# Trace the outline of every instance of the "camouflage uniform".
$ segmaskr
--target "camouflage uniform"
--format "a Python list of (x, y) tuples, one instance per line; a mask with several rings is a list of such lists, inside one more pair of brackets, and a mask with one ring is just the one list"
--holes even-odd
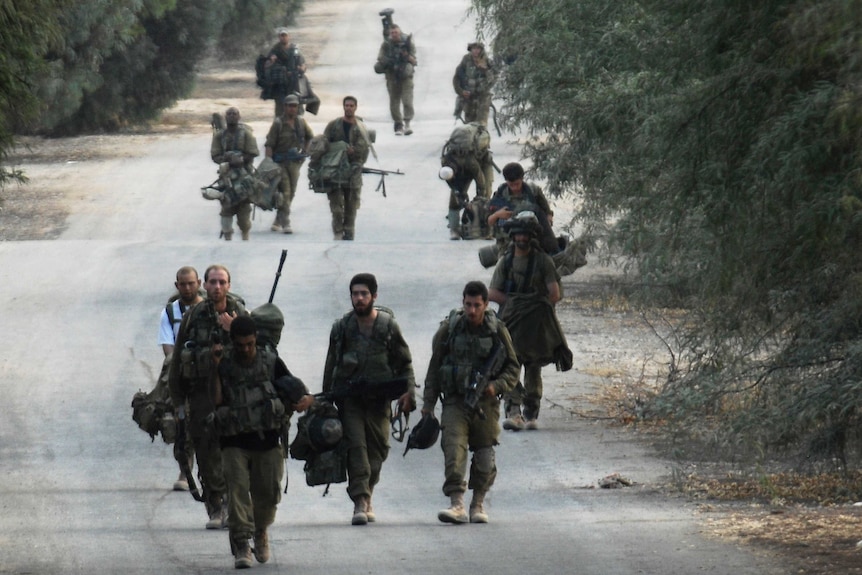
[(389, 94), (390, 112), (397, 133), (414, 118), (413, 96), (414, 82), (413, 84), (414, 65), (407, 60), (408, 56), (415, 61), (416, 51), (411, 36), (403, 36), (396, 42), (390, 38), (383, 42), (379, 51), (375, 70), (381, 71), (385, 74), (387, 90)]
[[(354, 311), (350, 312), (334, 323), (331, 330), (322, 388), (324, 392), (336, 391), (352, 380), (383, 381), (404, 377), (408, 379), (408, 391), (413, 395), (415, 387), (411, 353), (393, 316), (379, 307), (371, 337), (362, 336)], [(379, 482), (382, 465), (389, 453), (390, 403), (385, 398), (346, 398), (337, 404), (348, 449), (348, 494), (355, 503), (362, 498), (370, 500), (375, 486)]]
[(370, 143), (366, 129), (360, 118), (356, 117), (356, 124), (350, 124), (339, 118), (330, 122), (325, 129), (324, 136), (328, 142), (346, 141), (353, 151), (347, 150), (353, 172), (348, 185), (337, 185), (327, 191), (332, 217), (332, 230), (335, 237), (350, 240), (354, 240), (356, 215), (359, 208), (362, 184), (362, 176), (361, 169), (367, 160), (370, 149)]
[(275, 64), (283, 66), (285, 70), (285, 82), (274, 86), (273, 87), (272, 95), (275, 101), (275, 109), (274, 114), (276, 118), (282, 117), (284, 109), (284, 98), (289, 94), (299, 94), (300, 90), (299, 83), (299, 79), (304, 73), (298, 68), (305, 65), (305, 61), (296, 44), (290, 43), (286, 49), (280, 42), (274, 45), (267, 55), (267, 59), (274, 55), (277, 59)]
[[(239, 167), (231, 167), (231, 177), (233, 181), (237, 182), (246, 177), (251, 177), (253, 168), (253, 159), (259, 155), (259, 150), (251, 127), (241, 122), (235, 130), (226, 129), (216, 131), (213, 135), (211, 146), (211, 157), (214, 163), (221, 164), (228, 161), (228, 153), (237, 151), (243, 155), (243, 165)], [(251, 200), (245, 200), (233, 206), (229, 206), (223, 201), (220, 213), (221, 219), (221, 230), (227, 240), (231, 239), (233, 231), (232, 226), (233, 216), (237, 217), (237, 223), (243, 235), (243, 239), (247, 239), (251, 226)]]
[[(558, 249), (557, 242), (546, 215), (550, 212), (550, 206), (540, 186), (525, 181), (520, 194), (513, 195), (506, 183), (500, 185), (492, 197), (489, 207), (489, 213), (505, 205), (516, 214), (522, 211), (529, 210), (535, 212), (543, 232), (539, 238), (542, 249), (549, 253), (553, 253)], [(494, 234), (500, 255), (505, 253), (510, 243), (509, 235), (502, 226), (505, 220), (499, 220), (494, 228)]]
[(290, 413), (280, 399), (273, 385), (277, 354), (268, 348), (258, 345), (254, 358), (248, 366), (234, 360), (231, 353), (226, 352), (218, 367), (223, 404), (216, 409), (224, 467), (224, 473), (228, 488), (229, 515), (228, 524), (232, 549), (245, 549), (250, 538), (255, 537), (255, 549), (260, 561), (261, 540), (266, 537), (266, 530), (274, 522), (277, 506), (281, 499), (281, 479), (284, 475), (284, 451), (280, 441), (282, 426), (287, 424)]
[[(442, 398), (441, 443), (445, 461), (445, 480), (442, 492), (447, 496), (464, 493), (467, 488), (484, 493), (493, 485), (496, 475), (494, 448), (500, 433), (499, 419), (500, 403), (497, 397), (481, 397), (478, 404), (485, 414), (485, 420), (467, 409), (464, 403), (467, 380), (474, 370), (481, 370), (497, 342), (505, 348), (508, 357), (503, 369), (492, 382), (497, 394), (507, 393), (517, 385), (519, 366), (510, 335), (504, 324), (497, 319), (493, 311), (486, 310), (482, 325), (472, 328), (461, 310), (453, 310), (448, 319), (443, 321), (434, 336), (432, 346), (432, 355), (425, 380), (422, 412), (433, 412), (439, 397)], [(468, 450), (473, 452), (468, 486), (466, 478)]]
[(273, 159), (281, 168), (282, 179), (279, 184), (279, 191), (281, 199), (274, 224), (284, 229), (290, 227), (290, 212), (291, 204), (296, 192), (301, 167), (304, 162), (304, 158), (288, 159), (288, 154), (292, 151), (296, 154), (304, 153), (310, 140), (315, 136), (307, 122), (301, 117), (295, 117), (293, 128), (286, 124), (284, 117), (278, 117), (273, 122), (266, 137), (265, 147), (271, 149)]
[(463, 115), (464, 123), (477, 122), (487, 126), (492, 96), (491, 89), (495, 81), (495, 74), (490, 62), (486, 57), (483, 48), (479, 61), (475, 61), (471, 53), (464, 55), (454, 74), (453, 81), (453, 88), (459, 99), (459, 107)]
[[(212, 359), (211, 346), (217, 338), (226, 346), (230, 345), (229, 332), (221, 329), (211, 311), (209, 299), (194, 305), (185, 315), (178, 333), (176, 347), (172, 356), (169, 375), (169, 386), (173, 405), (188, 405), (187, 422), (188, 433), (193, 442), (208, 512), (211, 515), (225, 504), (226, 487), (223, 472), (222, 457), (217, 438), (211, 425), (207, 425), (207, 417), (214, 409), (209, 388), (215, 365)], [(247, 313), (244, 306), (232, 296), (228, 295), (226, 313), (239, 315)]]

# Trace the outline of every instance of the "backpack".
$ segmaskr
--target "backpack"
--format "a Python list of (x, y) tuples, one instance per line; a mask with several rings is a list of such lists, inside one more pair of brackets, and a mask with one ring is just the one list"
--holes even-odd
[(309, 184), (313, 191), (319, 193), (325, 193), (333, 188), (349, 184), (353, 173), (353, 168), (350, 163), (347, 153), (348, 143), (343, 141), (329, 142), (324, 153), (320, 155), (319, 160), (315, 160), (315, 154), (312, 154), (308, 169)]
[(443, 151), (443, 156), (452, 158), (457, 160), (458, 157), (470, 156), (477, 159), (481, 158), (490, 149), (490, 134), (482, 124), (475, 122), (470, 123), (458, 126), (454, 129), (444, 146)]
[(176, 424), (171, 403), (168, 382), (168, 375), (170, 364), (170, 355), (165, 358), (159, 378), (156, 385), (152, 391), (148, 392), (139, 391), (134, 394), (131, 404), (133, 421), (152, 438), (150, 442), (154, 441), (156, 435), (161, 434), (164, 442), (168, 444), (174, 443), (176, 439)]
[(279, 207), (280, 201), (279, 186), (282, 176), (281, 168), (270, 157), (265, 157), (260, 163), (255, 171), (255, 183), (250, 198), (251, 202), (256, 206), (266, 211), (270, 211)]

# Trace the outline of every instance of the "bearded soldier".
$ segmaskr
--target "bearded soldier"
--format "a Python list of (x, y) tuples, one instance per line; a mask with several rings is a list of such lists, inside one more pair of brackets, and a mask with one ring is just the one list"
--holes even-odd
[(455, 72), (453, 79), (453, 87), (458, 99), (456, 106), (456, 116), (463, 114), (463, 123), (478, 122), (487, 127), (489, 110), (492, 97), (491, 89), (495, 80), (495, 74), (490, 61), (485, 52), (484, 44), (479, 42), (469, 43), (467, 48), (468, 52), (462, 59)]
[[(438, 399), (442, 398), (442, 445), (445, 462), (444, 494), (450, 498), (451, 506), (438, 513), (438, 520), (449, 523), (488, 523), (488, 516), (484, 508), (485, 497), (495, 480), (497, 471), (494, 448), (500, 433), (499, 419), (500, 407), (498, 396), (513, 389), (519, 374), (519, 366), (508, 329), (488, 307), (488, 289), (481, 281), (468, 282), (463, 291), (462, 309), (452, 311), (439, 327), (433, 338), (431, 359), (425, 381), (422, 415), (432, 414)], [(468, 513), (464, 505), (464, 493), (468, 487), (474, 491)], [(468, 484), (467, 477), (468, 449), (473, 452)]]
[(227, 525), (227, 511), (226, 491), (219, 440), (207, 419), (213, 408), (209, 387), (215, 372), (215, 358), (229, 346), (229, 328), (234, 319), (247, 313), (243, 304), (230, 292), (230, 274), (227, 268), (218, 264), (209, 266), (204, 275), (204, 286), (208, 295), (205, 300), (194, 305), (184, 316), (176, 340), (176, 347), (171, 359), (169, 375), (169, 385), (172, 404), (176, 406), (178, 418), (186, 420), (188, 432), (193, 442), (209, 520), (206, 525), (207, 529), (221, 529)]

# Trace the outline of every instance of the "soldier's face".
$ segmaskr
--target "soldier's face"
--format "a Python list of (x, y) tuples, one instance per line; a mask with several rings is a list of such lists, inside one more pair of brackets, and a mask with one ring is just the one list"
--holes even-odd
[(367, 286), (363, 284), (355, 284), (351, 289), (351, 302), (355, 313), (359, 316), (369, 316), (372, 310), (374, 302), (376, 299), (376, 294), (372, 295)]
[(287, 118), (292, 119), (296, 118), (298, 115), (298, 104), (285, 104), (285, 114)]
[(220, 302), (224, 300), (230, 288), (230, 282), (227, 274), (224, 270), (218, 269), (212, 269), (208, 275), (206, 280), (205, 287), (209, 299), (215, 302)]
[(180, 298), (184, 303), (188, 303), (192, 301), (196, 298), (197, 292), (201, 285), (201, 281), (196, 274), (190, 272), (185, 274), (181, 274), (175, 283), (175, 286), (180, 294)]
[(284, 33), (279, 35), (279, 42), (284, 46), (285, 46), (289, 45), (290, 39), (289, 34)]
[(226, 122), (228, 126), (235, 126), (239, 123), (240, 115), (238, 109), (234, 108), (229, 108), (225, 114)]
[(463, 301), (463, 307), (464, 313), (470, 325), (474, 326), (478, 326), (482, 324), (488, 303), (480, 296), (475, 296), (465, 295)]
[(399, 42), (401, 39), (401, 33), (400, 29), (396, 28), (391, 28), (390, 31), (390, 39), (395, 42)]
[(249, 335), (232, 338), (232, 343), (234, 352), (240, 361), (245, 362), (251, 361), (256, 356), (256, 335)]
[(516, 194), (520, 194), (522, 190), (523, 184), (523, 180), (524, 179), (520, 178), (516, 180), (506, 181), (508, 187), (511, 193)]
[(354, 101), (350, 100), (346, 100), (343, 104), (344, 112), (345, 117), (350, 118), (354, 116), (356, 111), (357, 105)]
[(516, 234), (513, 236), (513, 240), (516, 247), (521, 250), (527, 250), (530, 245), (530, 236), (527, 234)]

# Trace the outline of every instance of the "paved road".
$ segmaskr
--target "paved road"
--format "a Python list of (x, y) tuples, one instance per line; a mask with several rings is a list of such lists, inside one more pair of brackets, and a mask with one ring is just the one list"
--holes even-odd
[[(275, 301), (288, 317), (281, 348), (292, 371), (318, 390), (331, 321), (348, 309), (347, 282), (356, 271), (376, 272), (381, 284), (379, 302), (394, 309), (414, 353), (417, 377), (424, 377), (434, 329), (450, 309), (459, 305), (461, 286), (470, 279), (490, 279), (476, 257), (477, 242), (449, 242), (445, 224), (446, 189), (435, 177), (439, 150), (452, 128), (450, 75), (473, 35), (462, 0), (396, 2), (396, 20), (415, 37), (418, 53), (415, 136), (397, 138), (392, 134), (382, 79), (370, 70), (380, 42), (379, 6), (370, 2), (309, 3), (311, 12), (335, 5), (342, 10), (313, 77), (327, 101), (312, 127), (318, 132), (340, 112), (340, 97), (349, 92), (360, 98), (359, 112), (377, 132), (380, 167), (405, 169), (407, 176), (389, 178), (387, 199), (374, 192), (375, 180), (367, 178), (355, 242), (332, 242), (325, 198), (302, 190), (295, 204), (294, 237), (269, 233), (270, 214), (258, 214), (251, 242), (217, 242), (217, 205), (202, 203), (197, 190), (213, 178), (208, 135), (180, 135), (150, 148), (141, 158), (95, 162), (92, 186), (82, 197), (62, 236), (57, 241), (0, 243), (0, 278), (5, 338), (0, 355), (0, 573), (208, 573), (232, 570), (226, 532), (204, 531), (205, 511), (186, 494), (168, 491), (176, 469), (165, 444), (149, 442), (131, 421), (129, 403), (134, 390), (151, 388), (162, 358), (155, 340), (157, 319), (177, 267), (222, 262), (233, 270), (233, 288), (254, 307), (267, 299), (281, 248), (289, 252)], [(615, 433), (548, 406), (540, 432), (504, 435), (498, 452), (499, 478), (489, 500), (489, 526), (445, 526), (436, 521), (436, 511), (447, 504), (442, 494), (442, 456), (438, 448), (401, 457), (402, 445), (395, 444), (374, 501), (379, 523), (361, 529), (349, 526), (352, 505), (340, 485), (327, 497), (304, 485), (299, 463), (288, 462), (291, 485), (272, 531), (273, 559), (257, 570), (305, 573), (426, 573), (743, 574), (779, 573), (783, 571), (739, 549), (700, 536), (690, 508), (680, 501), (668, 501), (645, 487), (611, 491), (584, 488), (614, 470), (648, 484), (667, 472), (667, 466)], [(518, 148), (498, 140), (493, 144), (499, 162), (518, 159)], [(267, 125), (254, 124), (261, 145)]]

